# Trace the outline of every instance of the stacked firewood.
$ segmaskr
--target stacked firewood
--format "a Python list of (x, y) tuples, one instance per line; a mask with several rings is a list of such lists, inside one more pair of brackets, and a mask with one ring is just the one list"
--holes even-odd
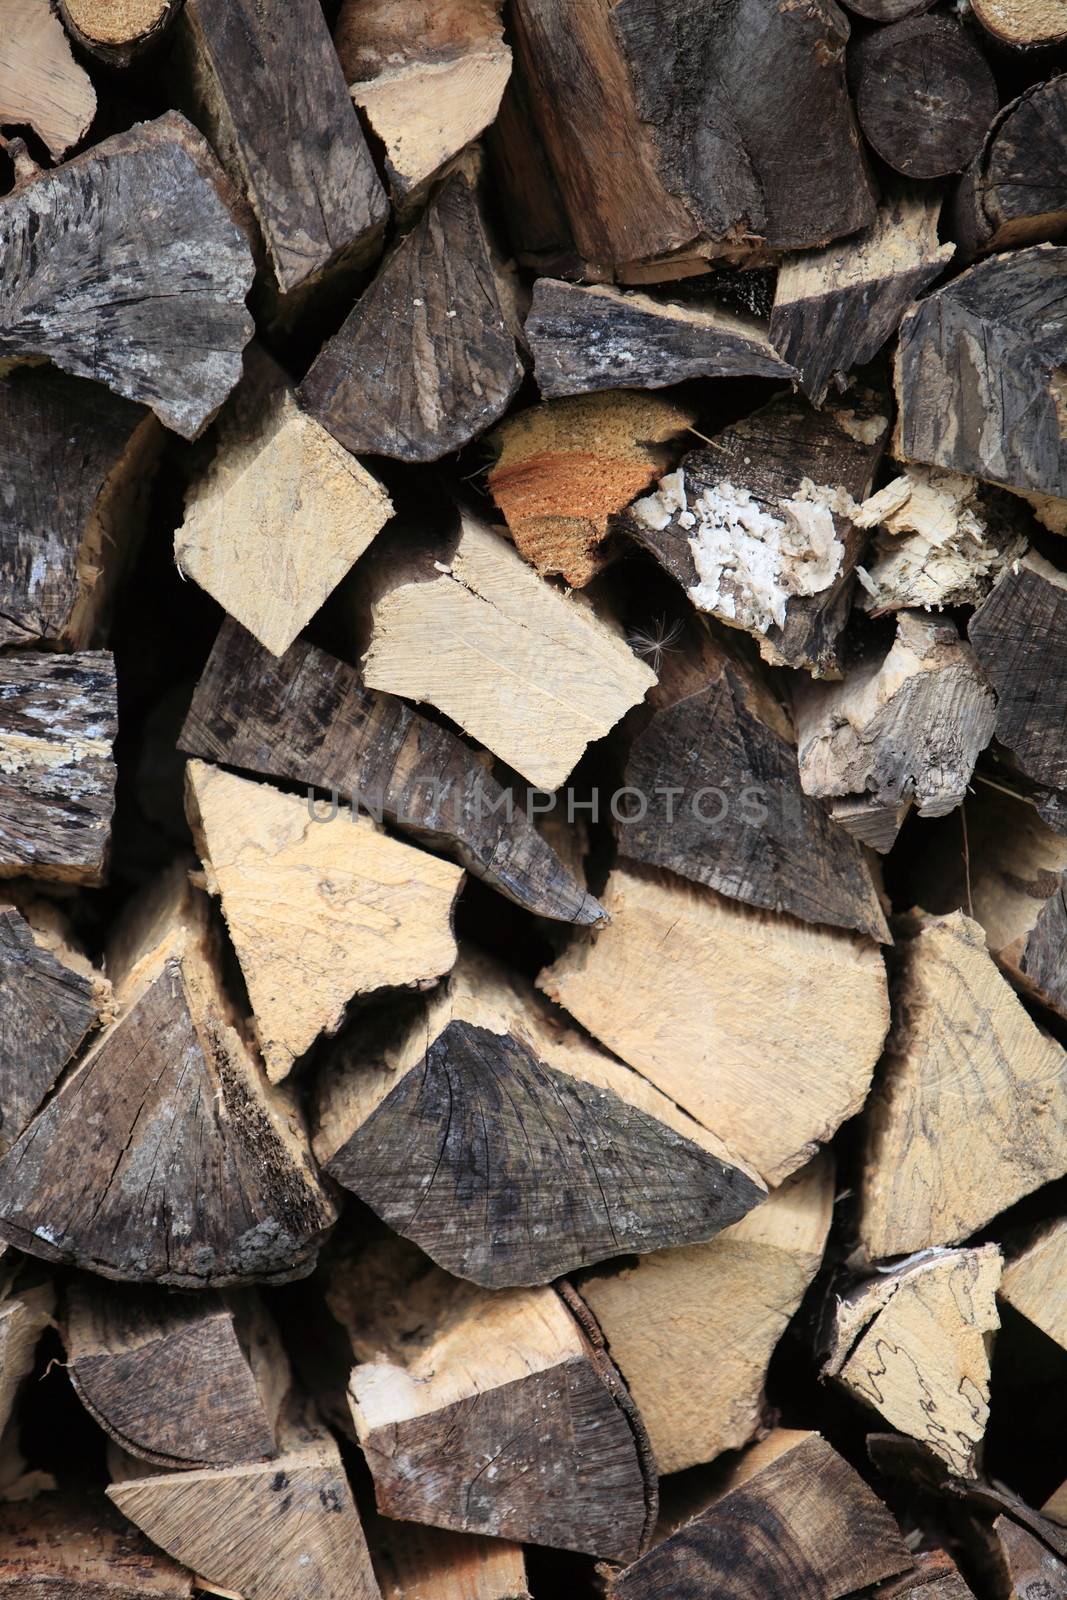
[(847, 1596), (1067, 1600), (1067, 241), (1067, 11), (1062, 0), (805, 0), (140, 0), (0, 0), (0, 1311), (0, 1600), (175, 1600), (201, 1592), (247, 1600), (846, 1600)]

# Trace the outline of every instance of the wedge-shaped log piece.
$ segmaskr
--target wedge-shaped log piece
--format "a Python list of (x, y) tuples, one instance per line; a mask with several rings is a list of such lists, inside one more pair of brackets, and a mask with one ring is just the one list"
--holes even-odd
[(802, 1593), (806, 1600), (834, 1600), (909, 1567), (913, 1561), (891, 1515), (856, 1471), (817, 1434), (778, 1430), (744, 1454), (710, 1504), (616, 1577), (609, 1590), (613, 1600), (699, 1600), (710, 1594), (733, 1600), (758, 1594), (766, 1600), (784, 1600)]
[(581, 286), (543, 277), (536, 282), (525, 331), (535, 362), (535, 375), (542, 395), (548, 398), (623, 387), (660, 388), (698, 377), (756, 376), (792, 380), (795, 372), (771, 345), (765, 324), (756, 317), (715, 306), (677, 304), (634, 291), (622, 291), (606, 285)]
[(1067, 175), (1058, 154), (1067, 138), (1067, 74), (1033, 85), (999, 111), (988, 129), (982, 148), (962, 176), (946, 211), (949, 228), (965, 258), (1055, 239), (1067, 231)]
[[(817, 683), (797, 678), (794, 697), (800, 777), (805, 792), (818, 798), (841, 797), (873, 812), (899, 814), (913, 801), (922, 816), (941, 817), (962, 803), (978, 756), (992, 738), (997, 712), (993, 693), (970, 645), (960, 639), (952, 620), (940, 621), (916, 610), (898, 613), (895, 642), (883, 657), (880, 651), (854, 667), (842, 682)], [(868, 837), (852, 816), (847, 825), (861, 837)]]
[(112, 1510), (98, 1490), (95, 1494), (39, 1495), (26, 1502), (0, 1505), (0, 1595), (43, 1597), (53, 1600), (189, 1600), (193, 1593), (193, 1575), (178, 1566)]
[(824, 1372), (878, 1412), (893, 1427), (917, 1439), (944, 1461), (955, 1475), (974, 1478), (989, 1411), (990, 1354), (993, 1334), (1000, 1325), (995, 1300), (1002, 1264), (999, 1249), (988, 1244), (980, 1249), (934, 1251), (902, 1265), (836, 1299), (831, 1348)]
[(580, 1280), (579, 1293), (590, 1308), (646, 1426), (659, 1472), (668, 1475), (747, 1444), (758, 1432), (762, 1418), (764, 1381), (772, 1352), (819, 1267), (832, 1216), (833, 1170), (829, 1157), (822, 1155), (772, 1193), (766, 1202), (707, 1244), (660, 1251)]
[(878, 948), (861, 937), (754, 910), (671, 875), (621, 865), (612, 873), (604, 899), (612, 923), (594, 937), (577, 937), (537, 982), (600, 1040), (718, 1136), (736, 1156), (751, 1164), (768, 1184), (777, 1184), (799, 1167), (864, 1102), (889, 1021), (885, 969)]
[(857, 561), (866, 537), (851, 523), (852, 502), (868, 495), (890, 425), (880, 396), (864, 390), (817, 413), (801, 398), (779, 397), (683, 458), (680, 468), (662, 479), (656, 492), (635, 502), (623, 525), (685, 589), (696, 608), (757, 637), (763, 657), (774, 664), (805, 668), (818, 676), (837, 673), (837, 639), (850, 613)]
[(206, 142), (182, 116), (170, 112), (98, 144), (86, 153), (20, 187), (0, 202), (0, 252), (5, 264), (0, 281), (0, 361), (47, 359), (73, 375), (98, 379), (119, 394), (150, 406), (161, 422), (188, 439), (198, 435), (240, 378), (242, 351), (254, 328), (243, 301), (253, 279), (253, 262), (247, 240), (227, 209), (224, 178)]
[(421, 219), (401, 238), (340, 329), (323, 348), (299, 389), (300, 404), (350, 451), (375, 453), (412, 462), (436, 460), (474, 439), (499, 419), (519, 386), (522, 370), (496, 281), (493, 262), (473, 184), (465, 172), (457, 170), (436, 189)]
[(274, 276), (283, 295), (305, 285), (340, 260), (355, 266), (371, 259), (378, 246), (388, 207), (347, 88), (321, 7), (313, 0), (186, 0), (179, 23), (190, 86), (189, 100), (196, 119), (221, 153), (234, 185), (245, 192), (255, 214)]
[(239, 1595), (245, 1600), (380, 1600), (360, 1519), (337, 1447), (329, 1432), (294, 1404), (280, 1419), (279, 1454), (271, 1461), (211, 1469), (145, 1475), (142, 1463), (115, 1458), (109, 1498), (155, 1544), (196, 1572), (200, 1581), (218, 1592)]
[(52, 1283), (30, 1281), (23, 1287), (16, 1287), (15, 1269), (9, 1268), (10, 1256), (1, 1269), (4, 1281), (0, 1285), (0, 1430), (6, 1428), (12, 1416), (19, 1387), (33, 1368), (37, 1344), (45, 1328), (53, 1326), (55, 1295)]
[(386, 1222), (452, 1273), (490, 1288), (538, 1284), (623, 1251), (643, 1252), (709, 1238), (764, 1198), (764, 1188), (709, 1134), (646, 1081), (558, 1021), (541, 998), (484, 956), (467, 951), (445, 985), (383, 1043), (359, 1038), (322, 1080), (315, 1152), (329, 1174), (372, 1206)]
[(976, 265), (917, 304), (902, 322), (895, 371), (899, 415), (897, 435), (901, 459), (941, 466), (1014, 489), (1067, 498), (1067, 436), (1063, 370), (1067, 363), (1067, 250), (1040, 244), (1030, 249), (1008, 252)]
[(530, 1600), (523, 1547), (507, 1540), (458, 1533), (380, 1517), (369, 1519), (365, 1508), (363, 1513), (375, 1569), (381, 1588), (382, 1600)]
[(656, 1489), (643, 1430), (619, 1376), (593, 1332), (586, 1331), (553, 1288), (489, 1291), (452, 1279), (412, 1248), (392, 1239), (368, 1246), (357, 1261), (336, 1271), (328, 1300), (334, 1315), (349, 1331), (357, 1363), (351, 1374), (349, 1396), (355, 1428), (374, 1479), (378, 1509), (387, 1517), (586, 1552), (611, 1561), (631, 1560), (643, 1548), (655, 1514)]
[(175, 558), (183, 575), (191, 577), (275, 655), (282, 655), (392, 515), (390, 498), (375, 478), (319, 424), (299, 409), (279, 370), (259, 354), (245, 365), (246, 377), (219, 426), (219, 448), (209, 468), (187, 493), (184, 521), (175, 534)]
[(0, 654), (0, 877), (21, 876), (94, 885), (102, 883), (109, 848), (116, 774), (111, 748), (117, 733), (117, 698), (114, 659), (107, 651), (87, 651), (67, 656), (30, 652)]
[(372, 587), (372, 637), (363, 661), (366, 685), (436, 707), (535, 785), (553, 791), (565, 781), (589, 743), (604, 736), (655, 682), (655, 674), (591, 608), (569, 599), (542, 581), (505, 539), (471, 514), (461, 514), (458, 533), (438, 550), (414, 555), (383, 549)]
[(1002, 1514), (995, 1519), (987, 1536), (987, 1550), (1002, 1593), (1038, 1600), (1067, 1600), (1067, 1554), (1059, 1540), (1053, 1546), (1010, 1516)]
[(161, 42), (181, 9), (182, 0), (126, 0), (118, 7), (110, 0), (56, 0), (56, 8), (71, 36), (85, 52), (108, 67), (124, 69)]
[(860, 1238), (869, 1256), (879, 1258), (961, 1241), (1014, 1201), (1067, 1171), (1067, 1054), (1034, 1024), (986, 951), (982, 929), (960, 913), (923, 920), (903, 944), (897, 1027), (891, 1036), (884, 1071), (868, 1111), (868, 1138), (861, 1192)]
[(443, 9), (433, 0), (418, 0), (399, 10), (391, 0), (343, 0), (334, 35), (337, 52), (353, 99), (384, 146), (386, 170), (395, 202), (411, 204), (449, 159), (473, 141), (493, 122), (511, 71), (511, 51), (504, 42), (499, 0), (462, 0)]
[(832, 381), (843, 381), (852, 369), (871, 361), (896, 330), (910, 303), (944, 271), (953, 254), (953, 246), (938, 244), (939, 198), (924, 189), (901, 187), (884, 201), (873, 224), (858, 234), (817, 251), (787, 256), (779, 270), (769, 328), (771, 343), (786, 362), (796, 370), (802, 390), (815, 405), (820, 405)]
[(331, 791), (355, 799), (422, 842), (448, 853), (502, 894), (538, 915), (588, 926), (604, 920), (602, 910), (508, 796), (464, 741), (391, 697), (366, 688), (356, 669), (299, 640), (278, 660), (234, 622), (227, 620), (221, 629), (182, 730), (180, 747), (190, 754)]
[(260, 1045), (271, 1081), (283, 1079), (320, 1033), (337, 1031), (349, 1000), (385, 987), (431, 984), (452, 966), (458, 953), (451, 925), (454, 903), (463, 879), (463, 869), (389, 836), (370, 819), (340, 807), (329, 825), (318, 826), (307, 800), (194, 760), (186, 767), (186, 808), (212, 893), (220, 894), (223, 913), (246, 981)]
[(116, 1443), (132, 1455), (169, 1469), (222, 1466), (275, 1455), (278, 1414), (290, 1382), (286, 1359), (271, 1321), (255, 1295), (178, 1294), (138, 1286), (110, 1285), (88, 1276), (74, 1281), (67, 1290), (63, 1330), (69, 1377), (83, 1405)]
[(853, 929), (889, 943), (888, 930), (868, 861), (860, 847), (801, 789), (793, 727), (769, 688), (739, 656), (733, 656), (697, 625), (663, 650), (658, 683), (649, 693), (649, 716), (632, 739), (623, 781), (640, 799), (630, 816), (623, 813), (616, 829), (621, 855), (672, 872), (750, 905), (788, 912), (806, 921)]
[(91, 79), (74, 57), (64, 29), (48, 0), (9, 0), (0, 19), (0, 124), (30, 126), (57, 161), (87, 134), (96, 111), (96, 96)]
[(107, 965), (115, 982), (116, 1022), (111, 1025), (0, 1162), (0, 1236), (31, 1254), (84, 1267), (107, 1277), (199, 1288), (254, 1281), (287, 1281), (310, 1270), (335, 1213), (318, 1180), (297, 1111), (278, 1091), (269, 1091), (260, 1064), (245, 1043), (217, 975), (206, 896), (189, 889), (184, 872), (179, 867), (132, 907), (115, 934)]
[(1005, 1266), (1000, 1290), (1001, 1298), (1067, 1351), (1067, 1219), (1061, 1219), (1039, 1234), (1025, 1249)]

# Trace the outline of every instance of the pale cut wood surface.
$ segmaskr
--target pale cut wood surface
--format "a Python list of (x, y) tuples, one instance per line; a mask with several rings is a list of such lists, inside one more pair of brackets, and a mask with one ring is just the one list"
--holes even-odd
[(32, 1600), (189, 1600), (193, 1590), (192, 1575), (163, 1554), (111, 1508), (99, 1490), (42, 1494), (22, 1503), (0, 1505), (0, 1594)]
[(48, 0), (6, 0), (0, 18), (0, 124), (29, 125), (43, 141), (55, 162), (86, 135), (96, 111), (96, 94), (91, 80), (81, 65), (75, 61), (67, 36)]
[(383, 1600), (530, 1600), (523, 1549), (511, 1541), (461, 1533), (378, 1517), (368, 1519), (364, 1509), (365, 1524)]
[(978, 21), (997, 40), (1016, 47), (1023, 47), (1055, 44), (1067, 37), (1067, 15), (1058, 0), (976, 0), (973, 9)]
[(54, 1325), (55, 1289), (50, 1281), (30, 1285), (15, 1292), (5, 1285), (3, 1298), (0, 1302), (0, 1432), (5, 1428), (12, 1417), (19, 1387), (33, 1368), (37, 1344), (44, 1329)]
[(1045, 1230), (1020, 1254), (1006, 1264), (1000, 1289), (1001, 1297), (1067, 1351), (1067, 1219), (1061, 1219)]

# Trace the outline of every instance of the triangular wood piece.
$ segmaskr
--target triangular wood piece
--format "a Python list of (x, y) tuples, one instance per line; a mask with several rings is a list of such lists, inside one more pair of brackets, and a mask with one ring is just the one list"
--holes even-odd
[(341, 806), (327, 822), (317, 822), (308, 800), (193, 760), (186, 768), (187, 808), (212, 892), (217, 892), (248, 988), (258, 1036), (271, 1080), (281, 1080), (322, 1031), (335, 1032), (352, 997), (387, 987), (430, 984), (451, 967), (457, 952), (452, 927), (453, 906), (463, 880), (463, 869), (389, 836), (370, 819)]
[(89, 1494), (83, 1490), (74, 1495), (41, 1494), (26, 1502), (0, 1505), (0, 1595), (12, 1598), (46, 1596), (51, 1600), (190, 1600), (193, 1590), (193, 1576), (165, 1556), (108, 1505), (99, 1490)]
[(1006, 1264), (1000, 1288), (1001, 1298), (1067, 1351), (1067, 1219), (1061, 1219), (1038, 1235), (1022, 1252)]
[(32, 127), (56, 162), (88, 133), (98, 103), (91, 79), (74, 57), (66, 32), (48, 0), (8, 0), (0, 20), (0, 125)]

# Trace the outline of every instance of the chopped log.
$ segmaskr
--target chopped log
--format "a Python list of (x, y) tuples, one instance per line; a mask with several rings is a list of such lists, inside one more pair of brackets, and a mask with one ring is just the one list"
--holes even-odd
[(317, 422), (300, 409), (279, 370), (261, 356), (251, 363), (246, 356), (246, 376), (219, 426), (219, 445), (213, 461), (187, 492), (184, 521), (175, 533), (175, 558), (183, 575), (191, 577), (275, 655), (282, 655), (392, 515), (392, 503), (380, 483)]
[(350, 93), (384, 147), (385, 168), (395, 202), (410, 206), (450, 159), (479, 136), (494, 121), (511, 71), (511, 51), (503, 40), (499, 0), (464, 0), (444, 8), (428, 0), (397, 9), (394, 0), (343, 0), (333, 37)]
[(66, 939), (66, 930), (59, 914), (41, 905), (16, 906), (0, 903), (0, 1154), (5, 1154), (27, 1125), (89, 1033), (110, 1017), (111, 985)]
[(862, 17), (872, 22), (883, 24), (898, 22), (906, 17), (918, 15), (930, 9), (935, 0), (848, 0), (846, 8), (849, 13)]
[(997, 88), (989, 65), (962, 25), (952, 16), (912, 16), (870, 32), (852, 52), (857, 117), (867, 142), (888, 166), (909, 178), (927, 180), (961, 172), (977, 154), (998, 107)]
[(1060, 44), (1067, 36), (1067, 20), (1054, 0), (974, 0), (973, 12), (978, 21), (997, 42), (1019, 49)]
[(786, 256), (779, 271), (769, 326), (770, 341), (785, 361), (796, 370), (801, 388), (815, 406), (821, 404), (831, 383), (843, 390), (848, 373), (872, 360), (896, 330), (907, 307), (946, 269), (954, 247), (938, 244), (939, 197), (927, 190), (901, 187), (884, 201), (873, 224), (855, 236), (817, 251)]
[(1063, 367), (1067, 364), (1067, 310), (1063, 285), (1067, 252), (1047, 244), (982, 261), (918, 303), (901, 324), (895, 377), (899, 410), (897, 454), (904, 460), (936, 465), (1019, 490), (1067, 498), (1067, 431), (1064, 427)]
[(851, 523), (852, 500), (863, 500), (872, 486), (889, 427), (884, 400), (864, 390), (818, 412), (797, 397), (779, 397), (686, 456), (677, 471), (662, 479), (658, 491), (636, 502), (622, 521), (626, 531), (647, 549), (682, 586), (697, 609), (758, 638), (762, 656), (772, 664), (806, 668), (817, 676), (837, 675), (837, 639), (849, 616), (855, 580), (854, 570), (866, 537)]
[(514, 65), (495, 120), (486, 133), (485, 145), (509, 243), (517, 262), (538, 274), (584, 278), (604, 276), (579, 258), (561, 195), (531, 112), (528, 89)]
[(993, 1522), (989, 1537), (1000, 1592), (1025, 1600), (1067, 1600), (1067, 1563), (1059, 1553), (1009, 1516), (1001, 1514)]
[(1007, 1262), (1000, 1287), (1001, 1298), (1067, 1351), (1067, 1219), (1060, 1219), (1039, 1234), (1020, 1254)]
[(752, 1165), (768, 1184), (777, 1184), (802, 1165), (864, 1101), (889, 1021), (884, 966), (878, 948), (862, 937), (751, 909), (684, 880), (620, 865), (611, 875), (604, 898), (612, 923), (593, 938), (576, 938), (537, 983), (602, 1042), (718, 1136), (734, 1154)]
[(509, 1541), (459, 1533), (376, 1517), (371, 1521), (363, 1511), (374, 1566), (381, 1588), (382, 1600), (530, 1600), (522, 1547)]
[(737, 655), (730, 654), (698, 624), (663, 652), (658, 683), (648, 695), (649, 716), (630, 744), (623, 783), (640, 799), (632, 815), (621, 814), (616, 829), (620, 853), (626, 858), (668, 870), (750, 905), (791, 914), (809, 922), (853, 929), (889, 943), (889, 933), (868, 860), (858, 845), (830, 820), (823, 805), (803, 793), (798, 774), (795, 738), (789, 719), (764, 681)]
[(111, 1509), (107, 1502), (84, 1493), (46, 1494), (20, 1504), (0, 1504), (0, 1594), (46, 1600), (189, 1600), (193, 1593), (193, 1576), (172, 1562)]
[(859, 817), (865, 812), (896, 815), (913, 802), (920, 816), (941, 817), (962, 804), (978, 756), (992, 738), (997, 715), (994, 695), (970, 645), (959, 638), (953, 621), (933, 618), (921, 611), (901, 611), (897, 617), (896, 638), (886, 654), (879, 650), (856, 665), (842, 682), (820, 683), (799, 677), (794, 686), (800, 781), (806, 793), (817, 798), (840, 797), (857, 810), (849, 816), (849, 830), (873, 843)]
[(897, 1577), (885, 1580), (871, 1592), (879, 1600), (904, 1600), (907, 1596), (915, 1600), (973, 1600), (972, 1591), (964, 1581), (951, 1557), (942, 1549), (915, 1552), (915, 1568)]
[(467, 951), (441, 990), (382, 1039), (363, 1036), (321, 1078), (315, 1152), (326, 1171), (449, 1272), (489, 1288), (536, 1285), (624, 1251), (642, 1252), (709, 1239), (765, 1197), (765, 1189), (715, 1139), (647, 1082), (555, 1018), (540, 997), (486, 957)]
[(9, 0), (0, 22), (0, 124), (30, 127), (43, 142), (56, 162), (85, 137), (96, 113), (96, 94), (90, 77), (74, 58), (65, 33), (48, 0)]
[(876, 1411), (893, 1427), (923, 1443), (961, 1477), (974, 1478), (989, 1411), (990, 1358), (993, 1334), (1000, 1324), (995, 1302), (1002, 1262), (997, 1246), (987, 1245), (977, 1250), (937, 1250), (866, 1281), (836, 1300), (830, 1352), (823, 1372)]
[(48, 1282), (31, 1282), (13, 1292), (9, 1274), (2, 1286), (0, 1302), (0, 1430), (6, 1428), (13, 1414), (17, 1393), (23, 1381), (33, 1369), (37, 1344), (45, 1328), (54, 1326), (52, 1314), (55, 1306), (54, 1287)]
[(89, 55), (110, 68), (124, 69), (162, 42), (181, 9), (182, 0), (123, 0), (120, 6), (112, 0), (56, 0), (57, 9), (70, 35)]
[(361, 1523), (335, 1441), (312, 1416), (295, 1407), (280, 1418), (279, 1453), (273, 1460), (212, 1469), (143, 1475), (142, 1463), (115, 1460), (108, 1496), (118, 1509), (156, 1544), (196, 1573), (199, 1585), (248, 1600), (380, 1600)]
[(1067, 74), (1031, 86), (999, 111), (989, 128), (982, 147), (964, 173), (951, 198), (945, 219), (964, 258), (1055, 239), (1067, 232), (1067, 179), (1057, 153), (1067, 138)]
[(259, 1063), (245, 1043), (215, 970), (206, 896), (191, 890), (179, 867), (132, 906), (114, 935), (108, 958), (118, 1016), (0, 1162), (0, 1237), (32, 1255), (87, 1268), (105, 1277), (199, 1289), (253, 1281), (287, 1281), (311, 1271), (319, 1244), (336, 1215), (318, 1180), (295, 1105), (267, 1086)]
[(395, 247), (340, 329), (324, 346), (297, 392), (301, 405), (350, 451), (375, 453), (411, 462), (434, 461), (467, 443), (500, 419), (520, 384), (522, 369), (495, 276), (490, 248), (472, 182), (464, 171), (456, 171), (436, 189), (422, 217)]
[(171, 112), (108, 139), (54, 171), (44, 172), (0, 201), (0, 252), (8, 264), (0, 283), (0, 361), (47, 359), (68, 373), (101, 381), (120, 395), (148, 404), (163, 423), (187, 439), (197, 436), (211, 419), (240, 377), (242, 351), (254, 328), (243, 301), (253, 279), (253, 263), (247, 241), (227, 207), (224, 177), (205, 141), (182, 116)]
[(609, 520), (670, 466), (672, 455), (667, 443), (691, 426), (695, 413), (659, 398), (621, 390), (546, 403), (509, 417), (489, 441), (499, 453), (487, 476), (488, 488), (520, 553), (540, 575), (560, 574), (571, 588), (583, 588), (602, 569), (606, 559), (602, 546), (609, 530)]
[(1019, 1198), (1067, 1171), (1067, 1060), (1061, 1047), (1034, 1024), (986, 951), (982, 928), (959, 912), (918, 920), (914, 934), (902, 942), (896, 1026), (868, 1114), (867, 1145), (861, 1189), (860, 1239), (868, 1255), (875, 1259), (962, 1241)]
[(734, 1600), (758, 1594), (766, 1600), (784, 1600), (802, 1593), (806, 1600), (834, 1600), (911, 1566), (913, 1560), (890, 1514), (855, 1470), (816, 1433), (777, 1431), (744, 1455), (710, 1504), (615, 1578), (609, 1589), (612, 1600), (695, 1600), (708, 1593)]
[(276, 1455), (278, 1415), (290, 1381), (285, 1355), (269, 1318), (255, 1296), (182, 1295), (137, 1287), (107, 1285), (87, 1276), (73, 1282), (67, 1292), (63, 1329), (68, 1374), (81, 1402), (109, 1436), (127, 1452), (163, 1468), (182, 1469), (229, 1465)]
[(772, 1193), (767, 1201), (709, 1243), (660, 1251), (581, 1279), (577, 1289), (591, 1310), (645, 1424), (660, 1474), (674, 1473), (743, 1446), (759, 1433), (763, 1412), (763, 1387), (770, 1357), (819, 1266), (833, 1213), (833, 1166), (822, 1155)]
[(375, 553), (379, 563), (369, 583), (372, 633), (362, 665), (367, 686), (434, 706), (535, 785), (552, 792), (566, 780), (589, 743), (604, 736), (656, 681), (654, 673), (592, 608), (570, 600), (543, 582), (508, 542), (465, 510), (458, 517), (458, 531), (435, 549), (420, 548), (409, 556), (401, 544), (380, 540)]
[(940, 608), (981, 603), (997, 577), (1027, 551), (1024, 515), (1015, 497), (955, 473), (917, 466), (909, 467), (864, 503), (852, 517), (856, 527), (878, 529), (871, 555), (857, 573), (865, 593), (859, 598), (864, 609), (876, 613), (913, 607)]
[(391, 1518), (586, 1552), (614, 1562), (632, 1559), (644, 1548), (656, 1510), (655, 1475), (647, 1458), (647, 1441), (622, 1382), (592, 1328), (584, 1328), (553, 1288), (489, 1291), (452, 1279), (412, 1248), (388, 1240), (367, 1246), (356, 1261), (335, 1276), (327, 1298), (334, 1315), (350, 1333), (355, 1360), (348, 1396), (356, 1431), (374, 1479), (378, 1510)]
[(395, 699), (366, 688), (354, 668), (299, 640), (278, 660), (233, 621), (227, 619), (219, 633), (181, 733), (181, 748), (187, 753), (270, 776), (288, 779), (349, 797), (427, 845), (447, 853), (508, 898), (539, 916), (586, 926), (603, 921), (603, 910), (535, 829), (523, 810), (509, 805), (508, 796), (465, 742)]
[(605, 285), (581, 286), (541, 277), (536, 283), (524, 331), (534, 358), (536, 379), (543, 397), (553, 398), (622, 387), (661, 388), (694, 378), (752, 376), (792, 380), (796, 374), (770, 344), (765, 323), (750, 314), (731, 311), (713, 303), (705, 305), (680, 304)]
[(463, 869), (389, 836), (370, 819), (340, 806), (328, 831), (314, 825), (314, 810), (305, 799), (194, 760), (186, 766), (186, 807), (211, 894), (217, 894), (246, 983), (259, 1041), (270, 1081), (282, 1080), (319, 1035), (337, 1031), (351, 999), (386, 987), (427, 986), (452, 967), (458, 953), (452, 926), (454, 904), (463, 880)]
[(374, 259), (389, 210), (318, 0), (186, 0), (178, 22), (189, 109), (220, 154), (235, 188), (246, 195), (255, 215), (273, 276), (282, 295), (307, 287), (335, 265), (360, 266)]
[(31, 652), (0, 654), (0, 878), (24, 875), (38, 879), (94, 885), (103, 881), (110, 840), (116, 773), (111, 751), (118, 727), (114, 657), (102, 650), (63, 656)]

